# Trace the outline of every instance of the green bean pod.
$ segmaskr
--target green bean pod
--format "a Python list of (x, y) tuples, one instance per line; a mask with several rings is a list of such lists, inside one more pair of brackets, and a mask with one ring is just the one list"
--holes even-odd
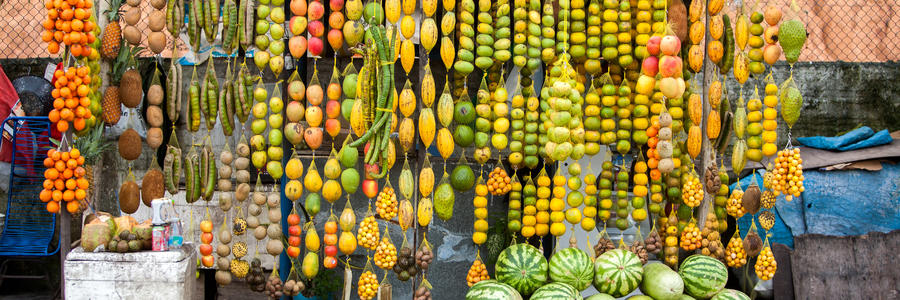
[(207, 170), (206, 181), (204, 182), (203, 197), (204, 200), (209, 201), (212, 199), (214, 193), (217, 180), (217, 171), (215, 154), (207, 145), (206, 150), (207, 157), (206, 159), (208, 163)]
[(197, 180), (199, 176), (199, 164), (196, 153), (192, 153), (185, 161), (185, 180), (186, 194), (185, 198), (187, 203), (191, 203), (196, 202), (200, 195), (199, 190), (197, 184)]

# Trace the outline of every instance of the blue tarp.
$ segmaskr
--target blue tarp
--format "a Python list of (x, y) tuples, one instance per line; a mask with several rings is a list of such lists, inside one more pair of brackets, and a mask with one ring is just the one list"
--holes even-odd
[[(804, 170), (804, 193), (790, 202), (786, 202), (783, 195), (778, 197), (775, 208), (776, 221), (771, 231), (770, 242), (783, 243), (793, 248), (793, 236), (809, 233), (837, 236), (860, 235), (873, 231), (884, 232), (900, 229), (900, 164), (884, 163), (881, 171), (853, 170)], [(742, 236), (746, 236), (752, 216), (746, 215), (738, 220)], [(751, 184), (752, 175), (740, 179), (741, 186), (745, 188)], [(756, 183), (762, 188), (762, 176), (765, 170), (757, 170)], [(764, 232), (756, 221), (759, 235), (764, 237)], [(751, 220), (759, 220), (756, 214)], [(731, 189), (735, 188), (736, 184), (732, 184)]]
[[(769, 238), (770, 243), (779, 243), (784, 244), (793, 249), (793, 237), (792, 232), (780, 215), (778, 209), (771, 209), (776, 217), (775, 225), (768, 231), (771, 235)], [(751, 219), (756, 224), (757, 232), (761, 238), (765, 239), (766, 235), (765, 231), (760, 225), (757, 220), (759, 215), (764, 209), (760, 209), (760, 211), (755, 215), (744, 214), (737, 222), (742, 238), (746, 236), (751, 226)], [(754, 179), (752, 175), (745, 177), (740, 180), (741, 187), (744, 191), (750, 186)], [(762, 176), (766, 170), (758, 170), (755, 178), (757, 185), (763, 190), (763, 185)], [(729, 188), (732, 190), (736, 189), (737, 183), (733, 183)], [(778, 198), (778, 202), (784, 202), (783, 196)], [(797, 202), (796, 198), (793, 202)]]
[(891, 143), (893, 139), (887, 130), (882, 130), (876, 133), (873, 129), (867, 126), (863, 126), (840, 136), (830, 137), (819, 136), (811, 137), (801, 137), (797, 138), (798, 142), (805, 146), (819, 149), (837, 151), (847, 151), (882, 145)]

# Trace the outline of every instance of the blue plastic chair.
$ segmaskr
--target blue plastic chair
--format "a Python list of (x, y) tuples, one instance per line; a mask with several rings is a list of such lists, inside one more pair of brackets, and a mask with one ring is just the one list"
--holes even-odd
[(45, 278), (49, 275), (35, 276), (7, 275), (7, 263), (13, 260), (38, 260), (43, 257), (55, 255), (59, 250), (59, 236), (56, 232), (56, 215), (48, 212), (45, 203), (40, 201), (39, 194), (43, 188), (43, 160), (47, 157), (46, 152), (54, 146), (50, 140), (51, 124), (47, 117), (8, 117), (2, 124), (4, 134), (10, 133), (12, 155), (6, 215), (0, 235), (0, 257), (7, 258), (0, 267), (0, 284), (3, 278)]

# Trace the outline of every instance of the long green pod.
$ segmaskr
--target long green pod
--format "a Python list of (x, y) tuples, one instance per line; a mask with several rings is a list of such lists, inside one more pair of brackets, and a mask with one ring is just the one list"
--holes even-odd
[[(199, 110), (198, 114), (202, 114), (202, 117), (198, 117), (198, 120), (204, 119), (208, 117), (208, 96), (210, 88), (209, 85), (209, 81), (206, 74), (203, 77), (199, 79), (200, 83), (199, 106)], [(207, 68), (207, 74), (210, 73), (209, 68)], [(207, 130), (211, 130), (211, 127), (207, 127)], [(211, 61), (207, 63), (212, 63)], [(208, 121), (204, 123), (208, 123)]]
[(187, 203), (192, 203), (197, 201), (199, 197), (199, 190), (197, 185), (197, 181), (199, 176), (199, 166), (197, 157), (196, 153), (191, 153), (185, 160), (185, 181), (186, 193), (185, 198)]
[(167, 97), (166, 106), (166, 112), (170, 120), (174, 123), (176, 122), (178, 117), (175, 108), (178, 98), (178, 80), (177, 78), (178, 74), (176, 64), (176, 59), (172, 59), (169, 70), (167, 75), (166, 86)]
[(242, 80), (239, 76), (233, 83), (233, 89), (235, 96), (235, 102), (234, 107), (236, 108), (235, 111), (240, 122), (240, 124), (244, 124), (247, 120), (249, 116), (249, 104), (247, 101), (247, 95), (243, 85)]
[(198, 131), (200, 126), (201, 112), (200, 102), (201, 92), (201, 86), (198, 80), (197, 76), (196, 67), (194, 68), (191, 81), (189, 89), (189, 97), (188, 114), (190, 123), (189, 127), (190, 131), (194, 132)]
[(227, 136), (232, 136), (233, 130), (232, 123), (233, 119), (229, 120), (227, 110), (229, 98), (228, 88), (227, 87), (231, 85), (230, 82), (226, 81), (226, 88), (220, 93), (218, 101), (218, 106), (221, 111), (220, 112), (222, 124), (223, 133)]
[(164, 159), (163, 164), (163, 168), (164, 184), (166, 189), (169, 193), (174, 195), (177, 191), (177, 185), (173, 182), (174, 162), (177, 158), (175, 157), (172, 146), (167, 146), (167, 150)]
[(733, 65), (734, 60), (735, 42), (734, 34), (730, 20), (727, 14), (723, 14), (722, 18), (724, 27), (723, 42), (723, 48), (724, 54), (723, 59), (720, 60), (719, 68), (721, 74), (727, 74), (731, 69)]
[(211, 130), (215, 127), (216, 120), (218, 113), (218, 97), (220, 92), (219, 87), (218, 81), (215, 76), (215, 68), (211, 61), (211, 65), (209, 66), (210, 70), (206, 74), (208, 83), (207, 90), (208, 88), (206, 101), (208, 101), (206, 110), (204, 111), (208, 114), (206, 116), (207, 126), (207, 130)]
[(207, 23), (205, 27), (207, 39), (210, 44), (214, 43), (218, 33), (219, 13), (219, 0), (207, 0), (206, 4), (207, 10)]
[(177, 12), (176, 11), (176, 4), (177, 0), (167, 0), (166, 5), (166, 27), (169, 33), (173, 36), (177, 36), (176, 21)]
[(204, 200), (208, 201), (212, 200), (217, 180), (217, 169), (215, 161), (216, 161), (216, 154), (211, 150), (209, 150), (209, 146), (207, 146), (207, 158), (208, 164), (206, 180), (203, 184), (204, 184), (203, 196)]
[[(210, 163), (214, 164), (215, 162), (209, 160), (209, 149), (205, 146), (200, 148), (202, 149), (198, 155), (199, 165), (198, 171), (199, 175), (196, 180), (195, 178), (195, 183), (200, 191), (204, 191), (206, 182), (207, 182), (209, 173), (208, 174)], [(201, 192), (201, 196), (206, 193)]]
[(232, 36), (228, 35), (231, 29), (231, 14), (229, 13), (232, 5), (233, 5), (233, 0), (225, 0), (224, 4), (222, 8), (222, 21), (223, 25), (222, 36), (222, 47), (226, 54), (231, 54), (233, 49), (232, 47)]

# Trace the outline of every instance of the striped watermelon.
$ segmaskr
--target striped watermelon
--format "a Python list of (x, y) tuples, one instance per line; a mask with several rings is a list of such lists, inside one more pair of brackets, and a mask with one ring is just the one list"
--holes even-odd
[(560, 282), (554, 282), (538, 288), (531, 297), (530, 300), (567, 300), (580, 298), (580, 294), (573, 286)]
[(728, 278), (728, 273), (726, 267), (723, 263), (716, 259), (705, 255), (696, 254), (690, 256), (683, 261), (678, 272), (684, 283), (684, 292), (694, 297), (698, 298), (707, 299), (719, 293), (724, 287)]
[(641, 262), (636, 254), (620, 248), (605, 252), (594, 261), (594, 276), (593, 285), (599, 292), (609, 294), (615, 297), (621, 297), (626, 295), (637, 288), (641, 281), (643, 271)]
[(515, 288), (522, 295), (529, 295), (547, 282), (548, 263), (539, 250), (533, 246), (523, 243), (513, 245), (502, 251), (498, 257), (495, 267), (495, 271), (496, 279)]
[(683, 292), (683, 282), (678, 273), (672, 270), (666, 265), (658, 262), (654, 262), (643, 266), (643, 275), (640, 289), (643, 294), (650, 296), (654, 299), (663, 300), (678, 300)]
[(549, 275), (551, 280), (555, 282), (561, 282), (570, 285), (580, 291), (584, 290), (591, 285), (594, 273), (591, 259), (587, 253), (577, 248), (566, 248), (557, 252), (550, 258), (549, 265)]
[(601, 294), (596, 294), (588, 297), (583, 300), (616, 300), (616, 298), (606, 294), (600, 293)]
[(724, 289), (713, 297), (711, 300), (750, 300), (750, 297), (740, 291), (735, 290), (731, 289)]
[(682, 294), (678, 300), (696, 300), (696, 298), (690, 296), (685, 294)]
[(466, 300), (522, 300), (522, 298), (515, 289), (508, 285), (495, 280), (483, 280), (473, 285), (466, 294)]

